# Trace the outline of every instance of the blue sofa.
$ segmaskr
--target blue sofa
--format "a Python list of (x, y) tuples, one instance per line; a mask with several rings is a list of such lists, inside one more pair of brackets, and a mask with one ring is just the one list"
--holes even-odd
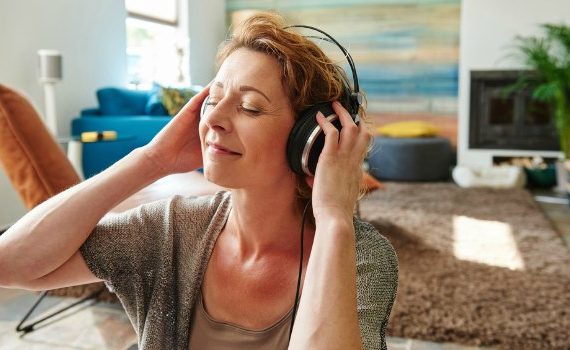
[(82, 132), (95, 131), (101, 132), (108, 130), (116, 131), (118, 138), (114, 141), (102, 141), (83, 144), (83, 170), (86, 179), (105, 169), (126, 155), (134, 149), (148, 143), (171, 119), (159, 99), (157, 90), (141, 91), (110, 87), (97, 90), (98, 108), (83, 109), (80, 115), (72, 120), (71, 127), (71, 133), (73, 137), (79, 137)]

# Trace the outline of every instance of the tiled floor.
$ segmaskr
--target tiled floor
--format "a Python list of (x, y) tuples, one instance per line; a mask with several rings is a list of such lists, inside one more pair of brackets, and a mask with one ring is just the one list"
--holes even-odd
[[(66, 349), (105, 349), (122, 350), (127, 349), (136, 342), (136, 336), (125, 314), (120, 305), (116, 304), (85, 302), (43, 323), (38, 324), (35, 331), (22, 336), (14, 330), (27, 311), (37, 298), (37, 294), (29, 291), (0, 289), (0, 350), (25, 349), (43, 350)], [(71, 304), (76, 299), (47, 296), (39, 305), (31, 320), (36, 320), (46, 313)]]
[[(57, 316), (56, 321), (40, 324), (35, 331), (22, 336), (15, 331), (16, 326), (38, 295), (29, 291), (0, 289), (0, 350), (17, 350), (21, 349), (42, 350), (69, 349), (126, 350), (136, 350), (136, 336), (129, 322), (120, 305), (101, 303), (94, 304), (89, 302), (82, 306), (77, 307)], [(570, 207), (566, 204), (555, 203), (563, 200), (550, 200), (541, 193), (537, 193), (537, 201), (550, 218), (570, 249)], [(388, 337), (388, 346), (389, 350), (479, 350), (488, 348), (474, 347), (448, 343), (438, 343), (418, 340)], [(32, 319), (38, 319), (35, 315), (42, 316), (49, 308), (65, 306), (76, 300), (68, 298), (48, 297), (40, 305), (36, 313), (32, 315)]]

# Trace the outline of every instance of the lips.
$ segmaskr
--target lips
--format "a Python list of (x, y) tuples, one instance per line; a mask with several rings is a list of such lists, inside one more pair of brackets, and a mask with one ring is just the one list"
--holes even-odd
[(224, 153), (234, 155), (241, 155), (241, 153), (234, 151), (229, 148), (217, 143), (216, 143), (208, 141), (206, 143), (209, 148), (210, 148), (212, 152), (216, 153), (220, 153), (222, 154)]

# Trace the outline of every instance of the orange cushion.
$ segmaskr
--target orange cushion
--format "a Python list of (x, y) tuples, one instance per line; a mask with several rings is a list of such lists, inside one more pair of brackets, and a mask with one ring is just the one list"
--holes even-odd
[(48, 130), (31, 104), (20, 94), (6, 86), (0, 85), (0, 163), (7, 176), (24, 202), (26, 208), (31, 208), (44, 201), (50, 197), (80, 182), (80, 179), (62, 150)]
[(363, 172), (363, 177), (362, 181), (361, 186), (365, 191), (366, 193), (371, 192), (377, 189), (383, 189), (384, 187), (382, 183), (372, 176), (367, 172)]

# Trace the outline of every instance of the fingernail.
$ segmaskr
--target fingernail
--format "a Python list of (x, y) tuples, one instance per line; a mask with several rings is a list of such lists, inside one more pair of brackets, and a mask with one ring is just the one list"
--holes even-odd
[(316, 115), (317, 117), (321, 118), (325, 118), (323, 113), (320, 111), (318, 111)]

